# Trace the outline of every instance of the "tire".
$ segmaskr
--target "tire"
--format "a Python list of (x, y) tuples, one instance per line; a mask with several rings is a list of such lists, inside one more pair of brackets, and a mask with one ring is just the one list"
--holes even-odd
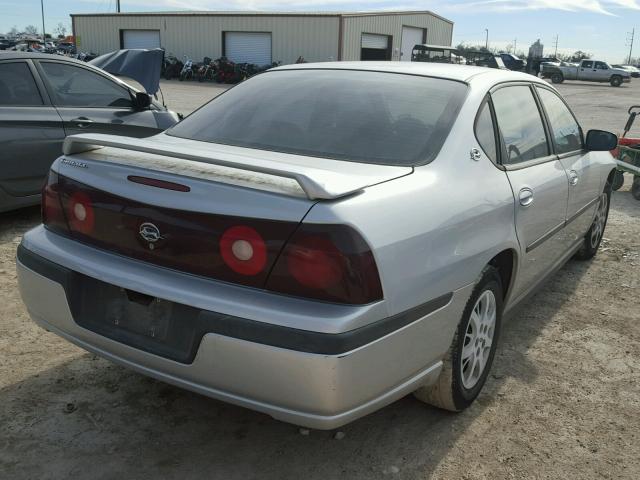
[(624, 184), (624, 173), (621, 171), (617, 170), (614, 175), (613, 183), (612, 186), (612, 190), (616, 191), (620, 189)]
[(552, 83), (557, 84), (563, 83), (564, 79), (563, 75), (560, 73), (555, 73), (551, 75), (551, 79)]
[(632, 195), (636, 200), (640, 200), (640, 176), (634, 176), (634, 178), (631, 190)]
[(604, 191), (601, 195), (596, 208), (596, 215), (590, 227), (583, 240), (583, 244), (579, 251), (576, 253), (575, 258), (579, 260), (590, 260), (595, 256), (602, 240), (608, 217), (611, 193), (611, 186), (608, 182)]
[[(423, 387), (414, 392), (416, 398), (436, 407), (455, 412), (459, 412), (470, 406), (482, 389), (492, 365), (500, 333), (503, 305), (503, 291), (500, 274), (495, 267), (489, 265), (484, 268), (476, 285), (473, 290), (465, 308), (451, 345), (443, 361), (443, 367), (439, 377), (434, 385)], [(472, 313), (477, 319), (480, 310), (480, 328), (475, 327), (476, 323), (472, 320)], [(488, 328), (486, 335), (476, 336), (478, 331), (482, 331)], [(476, 368), (476, 360), (484, 363)], [(494, 314), (490, 315), (492, 300)], [(477, 355), (484, 350), (484, 356)], [(486, 346), (488, 339), (492, 344)]]
[(610, 85), (614, 87), (619, 87), (622, 83), (622, 77), (618, 76), (619, 75), (615, 75), (611, 77), (610, 81)]

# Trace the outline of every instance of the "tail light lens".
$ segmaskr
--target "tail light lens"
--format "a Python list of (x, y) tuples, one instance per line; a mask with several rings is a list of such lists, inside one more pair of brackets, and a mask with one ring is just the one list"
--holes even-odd
[(42, 190), (41, 211), (43, 224), (54, 230), (67, 232), (68, 231), (60, 197), (60, 187), (58, 174), (54, 171), (50, 170)]
[(82, 191), (77, 191), (71, 195), (70, 199), (67, 203), (68, 207), (67, 217), (72, 231), (76, 231), (86, 235), (88, 235), (94, 230), (95, 220), (95, 214), (91, 199), (88, 194)]
[(225, 231), (219, 242), (221, 255), (226, 265), (234, 271), (242, 275), (256, 275), (263, 271), (267, 261), (267, 248), (265, 242), (261, 236), (254, 228), (247, 226), (234, 226)]
[(302, 224), (285, 246), (284, 250), (277, 261), (267, 282), (266, 288), (276, 292), (328, 301), (351, 304), (366, 304), (382, 299), (382, 290), (378, 271), (372, 252), (359, 233), (345, 225), (322, 225)]

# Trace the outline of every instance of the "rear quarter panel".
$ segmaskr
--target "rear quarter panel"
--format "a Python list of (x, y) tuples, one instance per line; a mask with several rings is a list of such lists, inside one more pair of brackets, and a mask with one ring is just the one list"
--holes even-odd
[(473, 126), (477, 110), (486, 92), (481, 86), (475, 90), (471, 87), (468, 98), (442, 150), (436, 159), (428, 165), (417, 167), (412, 175), (367, 188), (364, 192), (339, 201), (317, 203), (304, 220), (311, 223), (346, 223), (359, 230), (373, 249), (381, 277), (385, 301), (390, 316), (475, 282), (483, 268), (495, 255), (506, 249), (519, 250), (514, 227), (514, 203), (512, 190), (504, 172), (496, 167), (484, 153), (479, 161), (471, 160), (470, 149), (480, 147), (474, 135)]

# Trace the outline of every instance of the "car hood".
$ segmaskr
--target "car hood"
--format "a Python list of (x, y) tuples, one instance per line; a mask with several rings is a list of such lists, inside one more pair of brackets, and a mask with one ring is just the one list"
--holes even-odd
[(102, 55), (90, 61), (90, 64), (114, 75), (120, 75), (132, 78), (141, 84), (149, 95), (155, 95), (159, 89), (159, 85), (162, 63), (164, 56), (164, 51), (161, 49), (123, 49)]

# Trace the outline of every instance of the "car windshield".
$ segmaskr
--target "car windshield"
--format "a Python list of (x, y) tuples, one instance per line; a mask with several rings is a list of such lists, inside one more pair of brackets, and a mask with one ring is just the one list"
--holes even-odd
[(208, 103), (166, 133), (174, 136), (208, 142), (349, 161), (393, 165), (413, 165), (426, 163), (434, 158), (442, 146), (462, 104), (467, 90), (466, 84), (454, 81), (420, 76), (377, 72), (342, 70), (303, 69), (267, 72), (241, 84)]

